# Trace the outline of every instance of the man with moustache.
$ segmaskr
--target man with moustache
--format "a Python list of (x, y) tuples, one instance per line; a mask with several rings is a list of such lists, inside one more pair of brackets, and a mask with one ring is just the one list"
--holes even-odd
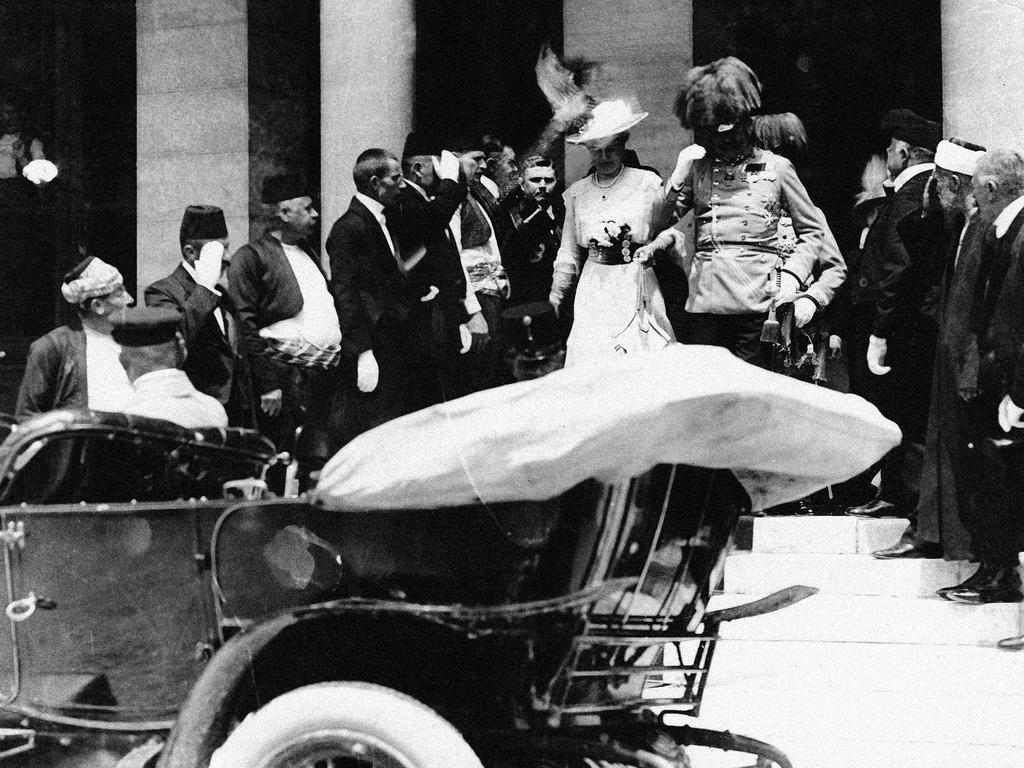
[(261, 202), (265, 230), (259, 238), (241, 247), (232, 257), (228, 271), (229, 291), (237, 311), (259, 402), (259, 429), (270, 437), (279, 449), (292, 450), (296, 426), (306, 423), (312, 428), (303, 430), (301, 444), (294, 449), (301, 459), (323, 453), (323, 411), (327, 407), (325, 393), (330, 387), (329, 374), (341, 358), (341, 332), (324, 270), (308, 239), (316, 230), (318, 214), (300, 178), (295, 173), (268, 177), (262, 185)]
[(918, 504), (906, 531), (895, 545), (873, 553), (878, 559), (902, 559), (941, 555), (950, 560), (969, 558), (971, 544), (960, 520), (958, 489), (967, 481), (961, 476), (966, 468), (964, 431), (969, 400), (976, 394), (976, 369), (963, 364), (971, 341), (969, 315), (977, 279), (982, 239), (987, 226), (978, 218), (973, 196), (972, 178), (984, 148), (957, 138), (939, 142), (923, 205), (906, 216), (896, 227), (907, 246), (914, 264), (902, 274), (900, 292), (918, 291), (932, 282), (928, 274), (932, 261), (942, 273), (935, 360)]
[(961, 519), (971, 536), (973, 554), (980, 560), (978, 571), (964, 583), (942, 594), (951, 601), (972, 604), (1021, 601), (1021, 581), (1017, 570), (1018, 554), (1024, 546), (1024, 156), (1013, 150), (991, 150), (978, 161), (973, 179), (974, 193), (982, 222), (991, 224), (984, 237), (978, 278), (970, 318), (977, 345), (977, 396), (970, 401), (965, 438), (965, 485), (961, 492), (972, 502), (961, 506)]
[(502, 260), (509, 277), (511, 293), (508, 302), (508, 306), (516, 306), (524, 303), (546, 301), (550, 293), (555, 255), (560, 245), (562, 226), (565, 214), (564, 205), (559, 197), (553, 195), (557, 180), (551, 159), (535, 155), (525, 159), (522, 163), (519, 186), (502, 200), (502, 207), (507, 211), (512, 223), (512, 228), (502, 247)]
[(225, 408), (231, 426), (255, 429), (257, 424), (251, 376), (238, 325), (238, 318), (224, 284), (226, 280), (228, 233), (223, 212), (219, 207), (207, 205), (189, 205), (184, 213), (179, 234), (180, 262), (172, 273), (146, 288), (143, 298), (147, 307), (174, 309), (180, 316), (180, 330), (186, 349), (183, 370), (198, 391), (215, 398)]

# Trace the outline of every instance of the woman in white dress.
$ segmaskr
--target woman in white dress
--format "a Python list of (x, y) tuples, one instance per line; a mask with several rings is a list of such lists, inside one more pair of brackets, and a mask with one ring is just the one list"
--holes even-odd
[[(598, 104), (590, 121), (567, 141), (584, 144), (590, 152), (595, 172), (570, 186), (564, 194), (566, 213), (560, 249), (556, 257), (550, 301), (558, 310), (571, 287), (578, 282), (573, 310), (573, 326), (567, 342), (566, 365), (581, 364), (605, 356), (660, 348), (675, 340), (655, 274), (633, 258), (634, 251), (652, 237), (652, 222), (663, 216), (667, 204), (660, 177), (651, 171), (623, 165), (627, 130), (648, 115), (635, 112), (621, 100)], [(638, 297), (644, 300), (638, 313)]]

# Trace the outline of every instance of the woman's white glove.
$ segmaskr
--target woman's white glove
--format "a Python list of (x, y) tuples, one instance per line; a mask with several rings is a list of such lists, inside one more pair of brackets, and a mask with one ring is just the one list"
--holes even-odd
[(705, 148), (697, 144), (693, 144), (681, 150), (678, 156), (676, 166), (670, 177), (669, 182), (671, 188), (678, 189), (683, 185), (690, 172), (693, 162), (698, 159), (703, 158), (706, 154)]
[(216, 290), (216, 286), (220, 277), (225, 249), (223, 244), (215, 239), (203, 245), (194, 266), (196, 282), (212, 291)]
[(371, 349), (360, 353), (357, 362), (357, 388), (364, 393), (369, 393), (374, 391), (378, 385), (379, 375), (379, 368)]

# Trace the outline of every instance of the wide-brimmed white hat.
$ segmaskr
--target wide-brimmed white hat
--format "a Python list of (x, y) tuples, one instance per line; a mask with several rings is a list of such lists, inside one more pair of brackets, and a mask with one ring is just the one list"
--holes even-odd
[(605, 100), (593, 107), (591, 118), (577, 134), (567, 137), (567, 141), (574, 144), (579, 144), (611, 137), (626, 131), (647, 117), (649, 112), (634, 112), (633, 108), (624, 100)]

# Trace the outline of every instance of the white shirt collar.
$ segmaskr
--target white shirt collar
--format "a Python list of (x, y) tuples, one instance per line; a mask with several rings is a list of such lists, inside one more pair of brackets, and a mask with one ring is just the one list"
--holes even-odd
[(893, 186), (894, 192), (898, 192), (905, 183), (915, 176), (925, 172), (931, 173), (935, 167), (934, 163), (921, 163), (909, 167), (900, 173), (893, 181)]
[(368, 208), (379, 222), (384, 223), (384, 206), (378, 201), (358, 191), (355, 194), (355, 198)]
[(1024, 208), (1024, 195), (1009, 203), (995, 219), (993, 223), (996, 237), (1001, 238), (1005, 235), (1011, 224), (1016, 217)]

